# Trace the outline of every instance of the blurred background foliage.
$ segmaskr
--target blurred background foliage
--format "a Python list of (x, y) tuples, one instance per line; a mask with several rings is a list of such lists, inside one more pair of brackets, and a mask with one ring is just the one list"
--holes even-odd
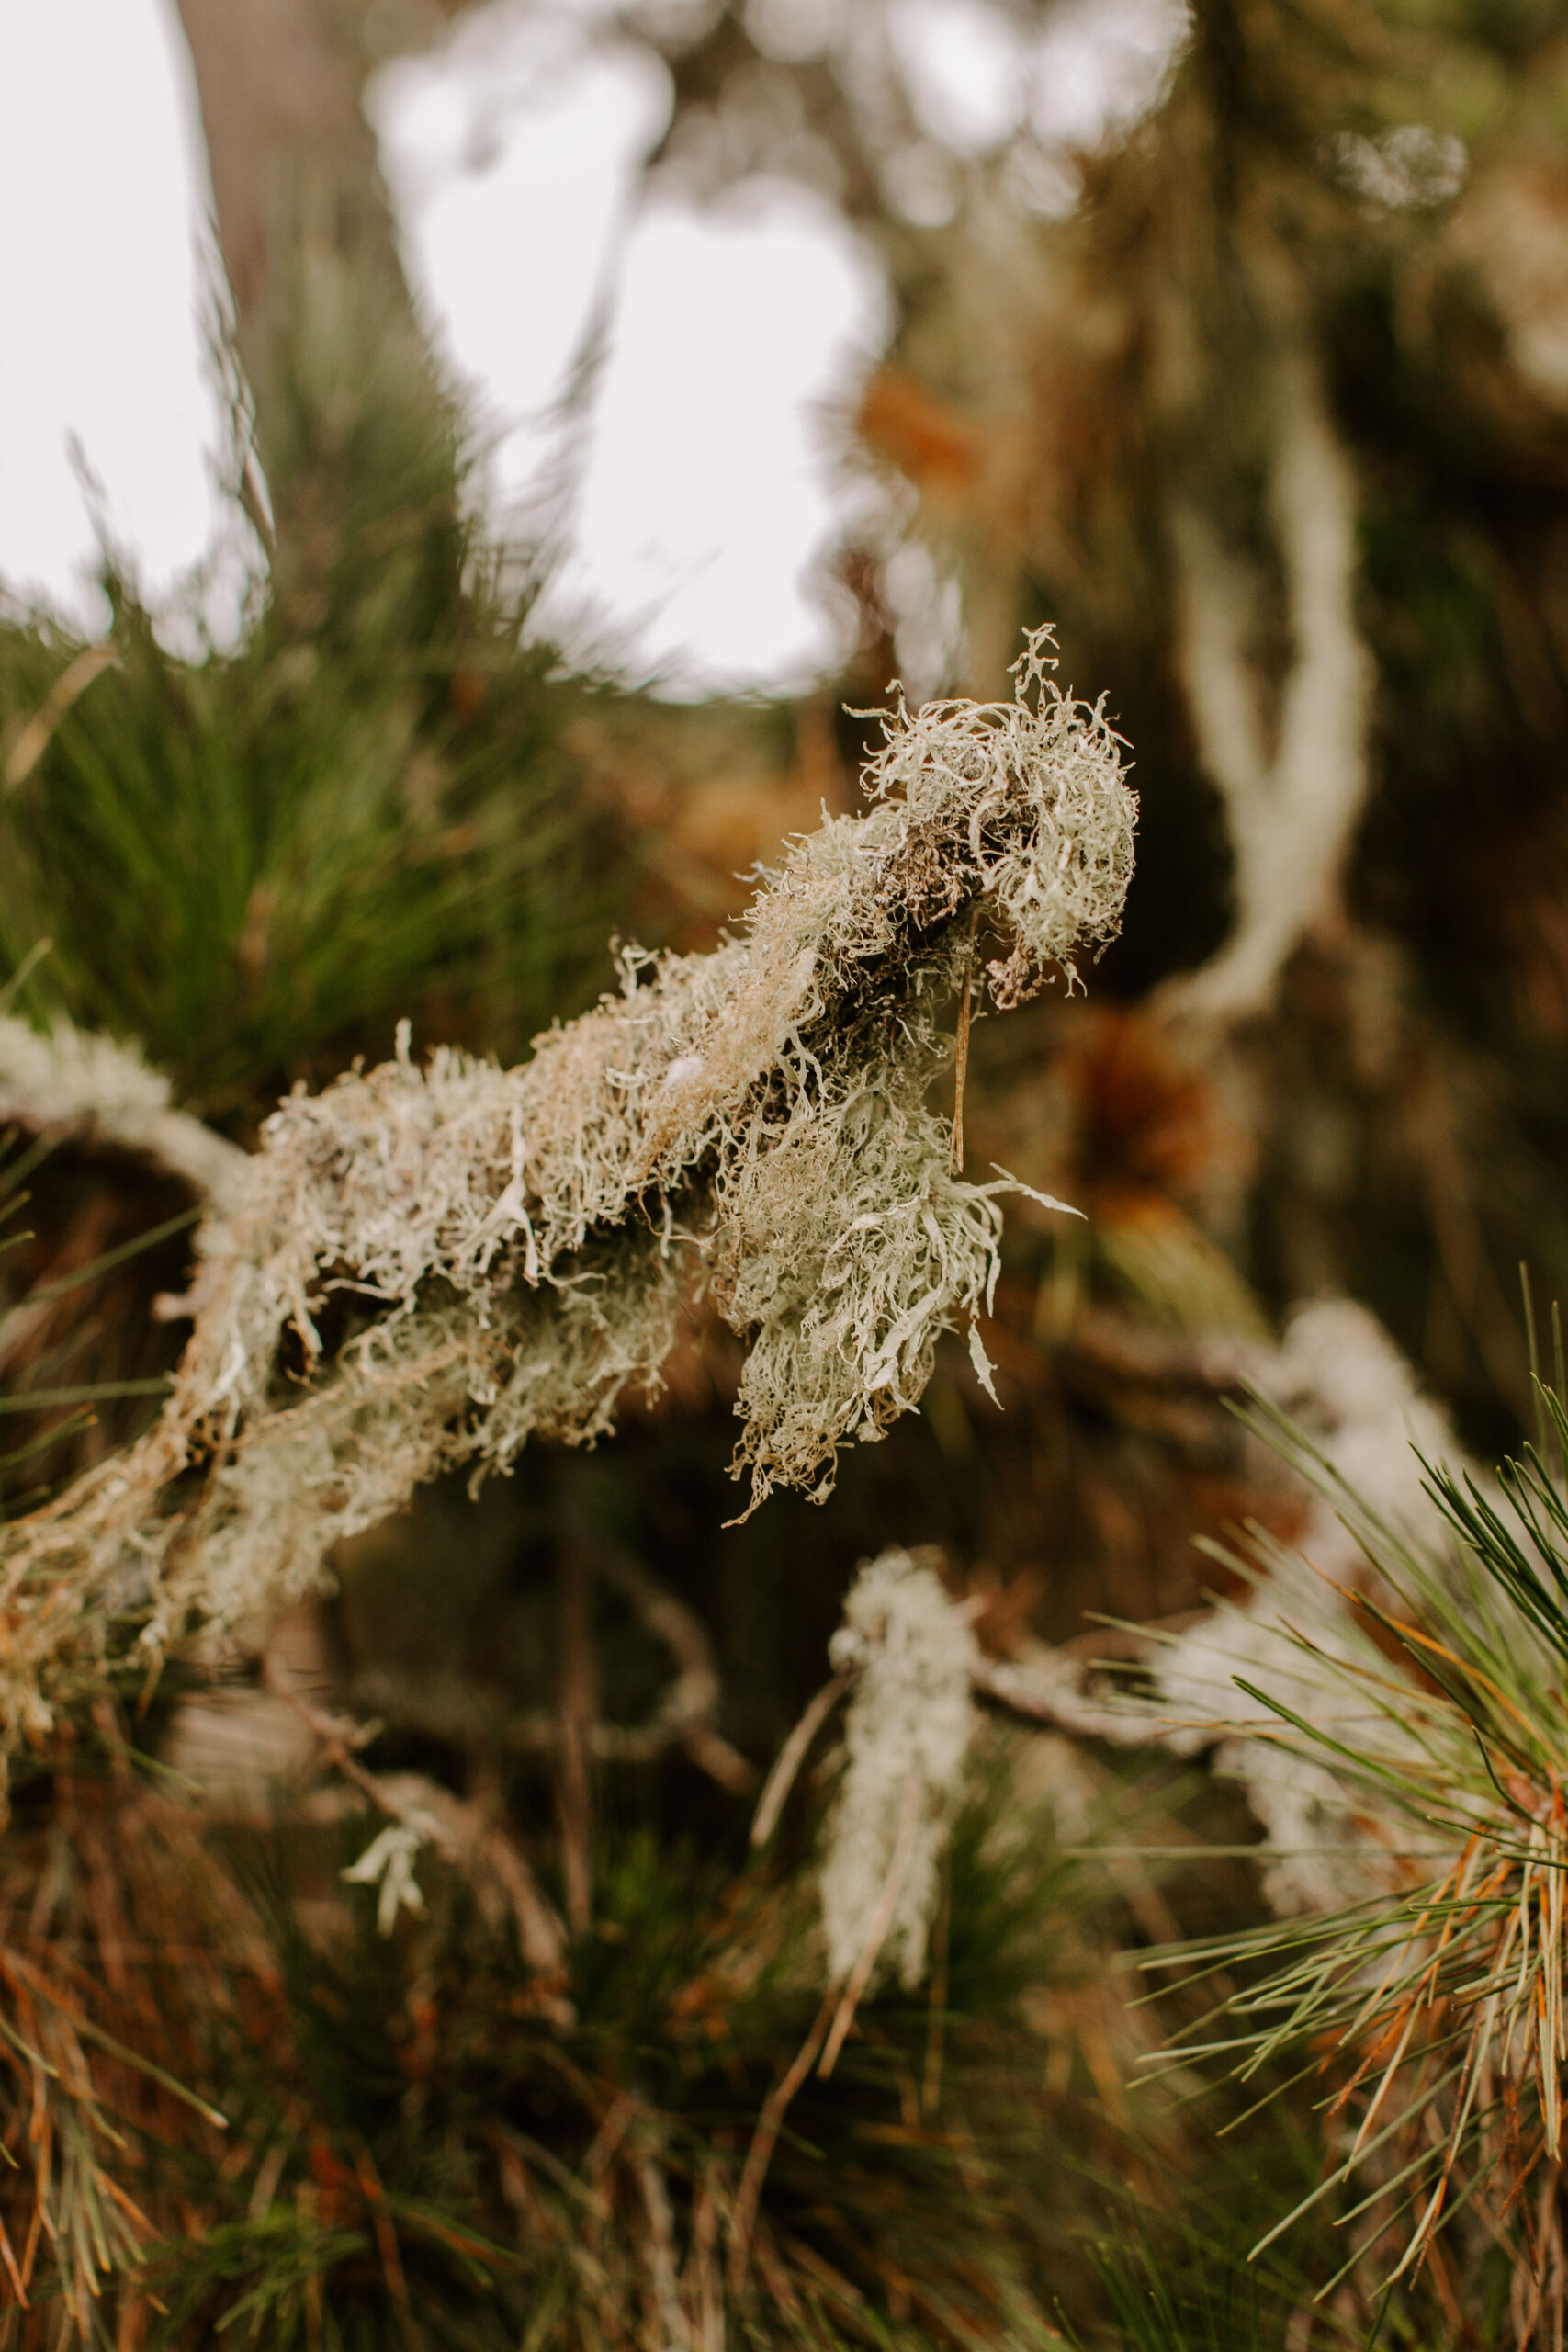
[(526, 565), (483, 543), (463, 503), (466, 470), (456, 416), (423, 352), (316, 234), (301, 230), (261, 413), (251, 414), (231, 343), (236, 521), (252, 515), (266, 569), (239, 648), (185, 660), (165, 650), (128, 576), (107, 570), (115, 626), (103, 647), (81, 648), (20, 616), (0, 636), (9, 753), (0, 922), (12, 963), (51, 942), (17, 993), (23, 1008), (139, 1040), (191, 1109), (240, 1133), (298, 1078), (316, 1084), (360, 1051), (385, 1054), (397, 1018), (513, 1053), (602, 973), (623, 839), (611, 810), (587, 806), (562, 737), (595, 689), (554, 676), (549, 649), (522, 643), (533, 588)]
[[(886, 6), (671, 5), (604, 20), (668, 62), (674, 111), (647, 182), (710, 197), (756, 173), (799, 175), (839, 203), (886, 266), (897, 328), (844, 432), (880, 487), (836, 562), (854, 643), (843, 671), (795, 701), (676, 705), (574, 668), (532, 624), (550, 548), (496, 546), (476, 518), (471, 451), (406, 288), (359, 100), (376, 63), (439, 40), (456, 9), (341, 0), (181, 1), (209, 142), (226, 273), (213, 329), (232, 395), (232, 506), (254, 583), (239, 645), (171, 651), (112, 550), (103, 643), (16, 609), (0, 624), (0, 952), (17, 978), (5, 1010), (138, 1040), (185, 1108), (245, 1143), (279, 1091), (389, 1050), (395, 1023), (509, 1057), (607, 981), (610, 933), (703, 947), (744, 900), (736, 876), (827, 806), (846, 810), (887, 680), (995, 695), (1025, 626), (1056, 625), (1067, 683), (1105, 698), (1137, 762), (1142, 848), (1124, 933), (1090, 985), (976, 1032), (970, 1148), (1088, 1209), (1085, 1228), (1019, 1215), (996, 1315), (999, 1417), (954, 1349), (916, 1417), (849, 1461), (825, 1512), (788, 1497), (727, 1530), (734, 1360), (722, 1331), (690, 1332), (661, 1400), (592, 1458), (539, 1456), (475, 1502), (442, 1488), (344, 1557), (335, 1600), (95, 1710), (35, 1763), (4, 1857), (5, 2257), (15, 2295), (0, 2343), (518, 2346), (1035, 2343), (1221, 2348), (1370, 2342), (1375, 2304), (1357, 2280), (1309, 2314), (1314, 2243), (1258, 2278), (1238, 2257), (1314, 2161), (1305, 2110), (1216, 2139), (1226, 2093), (1175, 2103), (1126, 2086), (1157, 2026), (1126, 2004), (1108, 1953), (1257, 1903), (1241, 1865), (1084, 1863), (1060, 1849), (1255, 1834), (1236, 1798), (1040, 1736), (998, 1735), (953, 1859), (946, 1959), (913, 2005), (880, 1999), (840, 2075), (803, 2096), (768, 2177), (751, 2278), (730, 2292), (718, 2231), (759, 2108), (811, 2019), (797, 1935), (827, 1764), (774, 1853), (747, 1860), (748, 1790), (817, 1688), (852, 1565), (890, 1542), (941, 1544), (991, 1650), (1087, 1640), (1086, 1613), (1179, 1621), (1202, 1596), (1192, 1537), (1289, 1509), (1251, 1486), (1211, 1342), (1267, 1333), (1297, 1298), (1345, 1292), (1371, 1305), (1477, 1448), (1508, 1442), (1527, 1391), (1513, 1269), (1568, 1288), (1568, 20), (1555, 0), (1201, 0), (1168, 27), (1145, 100), (1085, 153), (1020, 131), (987, 153), (945, 149), (923, 122)], [(182, 1282), (187, 1187), (86, 1131), (23, 1170), (0, 1325), (9, 1507), (99, 1457), (147, 1415), (179, 1339), (152, 1304)], [(424, 1914), (378, 1938), (371, 1896), (337, 1874), (367, 1834), (297, 1698), (375, 1721), (362, 1768), (467, 1808)], [(590, 1777), (590, 1917), (549, 1947), (570, 1828), (558, 1713), (585, 1623), (603, 1724), (651, 1723), (671, 1666), (710, 1673), (727, 1766), (677, 1738), (604, 1743)], [(1495, 2256), (1438, 2265), (1379, 2321), (1384, 2346), (1501, 2342)], [(993, 0), (1021, 40), (1047, 31), (1068, 0)], [(72, 1384), (138, 1394), (31, 1407)], [(170, 2082), (225, 2110), (222, 2134)]]

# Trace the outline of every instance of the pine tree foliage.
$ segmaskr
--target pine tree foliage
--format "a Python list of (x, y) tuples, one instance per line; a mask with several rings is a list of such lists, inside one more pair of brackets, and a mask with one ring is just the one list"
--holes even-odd
[(561, 733), (586, 693), (558, 679), (552, 650), (525, 637), (535, 585), (529, 562), (488, 545), (472, 517), (455, 413), (378, 294), (306, 239), (269, 352), (263, 481), (248, 390), (233, 379), (232, 559), (253, 573), (237, 645), (170, 651), (165, 636), (200, 634), (199, 606), (155, 619), (121, 560), (106, 549), (109, 630), (85, 646), (53, 621), (13, 612), (0, 629), (0, 957), (17, 970), (47, 941), (17, 990), (15, 1010), (133, 1041), (205, 1116), (244, 1125), (298, 1075), (333, 1072), (366, 1046), (386, 1052), (396, 1020), (426, 1008), (479, 1040), (518, 1045), (583, 983), (600, 956), (607, 907), (599, 884), (615, 830), (582, 804)]
[[(1559, 1373), (1556, 1383), (1537, 1382), (1540, 1436), (1488, 1482), (1424, 1461), (1427, 1487), (1448, 1544), (1420, 1539), (1376, 1511), (1286, 1419), (1265, 1412), (1258, 1423), (1331, 1501), (1376, 1572), (1376, 1591), (1351, 1592), (1332, 1642), (1276, 1618), (1271, 1645), (1292, 1677), (1292, 1699), (1237, 1677), (1256, 1713), (1250, 1732), (1277, 1752), (1280, 1776), (1327, 1777), (1342, 1792), (1338, 1845), (1322, 1849), (1319, 1875), (1365, 1888), (1358, 1900), (1167, 1954), (1157, 1964), (1219, 1979), (1223, 1996), (1207, 2026), (1180, 2046), (1233, 2062), (1244, 2081), (1288, 2060), (1325, 2086), (1327, 2156), (1322, 2177), (1263, 2239), (1265, 2245), (1325, 2199), (1332, 2199), (1348, 2249), (1325, 2295), (1351, 2269), (1379, 2267), (1396, 2281), (1434, 2258), (1438, 2232), (1504, 2242), (1514, 2251), (1512, 2317), (1520, 2343), (1548, 2342), (1562, 2324), (1561, 2218), (1557, 2188), (1564, 2062), (1561, 1722), (1568, 1625), (1564, 1619), (1568, 1417)], [(1273, 1582), (1280, 1549), (1260, 1540), (1251, 1549), (1254, 1572)]]
[[(428, 1868), (425, 1912), (379, 1935), (374, 1897), (340, 1869), (364, 1813), (318, 1804), (313, 1830), (259, 1818), (215, 1834), (178, 1798), (139, 1784), (106, 1717), (110, 1769), (85, 1747), (45, 1811), (12, 1830), (6, 1862), (5, 2144), (16, 2161), (0, 2188), (1, 2249), (17, 2298), (6, 2340), (298, 2345), (559, 2345), (714, 2340), (724, 2325), (757, 2345), (1042, 2343), (1051, 2340), (1050, 2301), (1081, 2272), (1070, 2228), (1119, 2132), (1092, 2115), (1087, 2071), (1045, 2086), (1044, 2000), (1092, 2018), (1097, 1938), (1114, 1931), (1116, 1910), (1092, 1872), (1055, 1851), (1049, 1805), (997, 1813), (1015, 1766), (1006, 1740), (981, 1744), (951, 1851), (942, 1971), (929, 1988), (873, 1994), (832, 2076), (801, 2085), (737, 2238), (742, 2187), (780, 2059), (806, 2041), (819, 1997), (819, 1947), (802, 1877), (775, 1856), (743, 1870), (630, 1826), (600, 1847), (596, 1931), (542, 1967), (524, 1958), (513, 1916), (464, 1871)], [(39, 1842), (54, 1858), (43, 1899), (35, 1901)]]

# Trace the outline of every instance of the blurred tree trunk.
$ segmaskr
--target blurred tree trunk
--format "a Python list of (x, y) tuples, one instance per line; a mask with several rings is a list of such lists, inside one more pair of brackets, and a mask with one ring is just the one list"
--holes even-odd
[(227, 0), (176, 0), (196, 76), (209, 160), (220, 242), (238, 314), (242, 346), (251, 341), (279, 291), (281, 257), (298, 229), (301, 205), (309, 205), (320, 226), (361, 267), (371, 266), (389, 290), (402, 284), (392, 224), (361, 98), (367, 54), (352, 17), (330, 0), (250, 0), (241, 8)]
[(210, 164), (219, 237), (234, 306), (234, 348), (254, 419), (254, 442), (266, 490), (251, 503), (270, 559), (273, 614), (285, 635), (311, 637), (333, 612), (353, 635), (355, 608), (386, 593), (389, 560), (402, 575), (414, 609), (449, 613), (459, 588), (466, 543), (457, 498), (463, 465), (460, 421), (434, 363), (399, 259), (396, 231), (361, 95), (373, 53), (364, 37), (364, 9), (323, 0), (176, 0), (195, 73)]

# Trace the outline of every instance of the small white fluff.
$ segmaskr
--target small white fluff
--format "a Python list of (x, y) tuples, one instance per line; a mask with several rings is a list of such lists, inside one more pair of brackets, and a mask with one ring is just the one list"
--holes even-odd
[(344, 1883), (378, 1888), (377, 1921), (378, 1933), (384, 1938), (391, 1936), (400, 1911), (405, 1908), (419, 1917), (426, 1906), (413, 1870), (418, 1857), (430, 1842), (436, 1826), (427, 1816), (414, 1814), (405, 1820), (388, 1824), (355, 1861), (339, 1873)]
[(902, 1550), (891, 1549), (862, 1566), (845, 1604), (845, 1620), (829, 1647), (835, 1668), (859, 1674), (845, 1728), (846, 1768), (828, 1827), (819, 1879), (829, 1974), (835, 1983), (852, 1976), (885, 1916), (880, 1954), (908, 1989), (923, 1973), (929, 1936), (939, 1896), (939, 1870), (976, 1721), (970, 1680), (977, 1652), (965, 1609), (951, 1600), (935, 1574)]

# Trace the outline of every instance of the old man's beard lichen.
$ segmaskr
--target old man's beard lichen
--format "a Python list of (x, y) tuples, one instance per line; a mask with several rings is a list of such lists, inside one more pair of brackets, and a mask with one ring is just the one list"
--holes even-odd
[[(320, 1579), (333, 1543), (382, 1519), (443, 1468), (504, 1469), (531, 1435), (588, 1444), (607, 1429), (628, 1385), (655, 1385), (684, 1303), (704, 1293), (746, 1344), (736, 1464), (758, 1502), (779, 1482), (827, 1495), (842, 1442), (874, 1436), (920, 1398), (942, 1332), (967, 1322), (976, 1369), (989, 1376), (975, 1320), (996, 1283), (1004, 1178), (972, 1184), (949, 1164), (948, 1132), (925, 1098), (951, 1050), (937, 1012), (954, 995), (1013, 1005), (1115, 933), (1130, 876), (1136, 804), (1104, 715), (1062, 695), (1047, 678), (1044, 633), (1031, 639), (1011, 703), (897, 707), (866, 775), (868, 814), (825, 820), (761, 880), (742, 935), (704, 957), (622, 953), (619, 991), (538, 1039), (529, 1062), (507, 1071), (445, 1048), (416, 1068), (403, 1035), (395, 1060), (284, 1102), (199, 1237), (193, 1333), (162, 1420), (146, 1440), (5, 1534), (13, 1640), (0, 1689), (0, 1730), (44, 1721), (59, 1672), (130, 1618), (154, 1653), (193, 1621), (224, 1623)], [(980, 935), (1003, 948), (981, 967)]]

